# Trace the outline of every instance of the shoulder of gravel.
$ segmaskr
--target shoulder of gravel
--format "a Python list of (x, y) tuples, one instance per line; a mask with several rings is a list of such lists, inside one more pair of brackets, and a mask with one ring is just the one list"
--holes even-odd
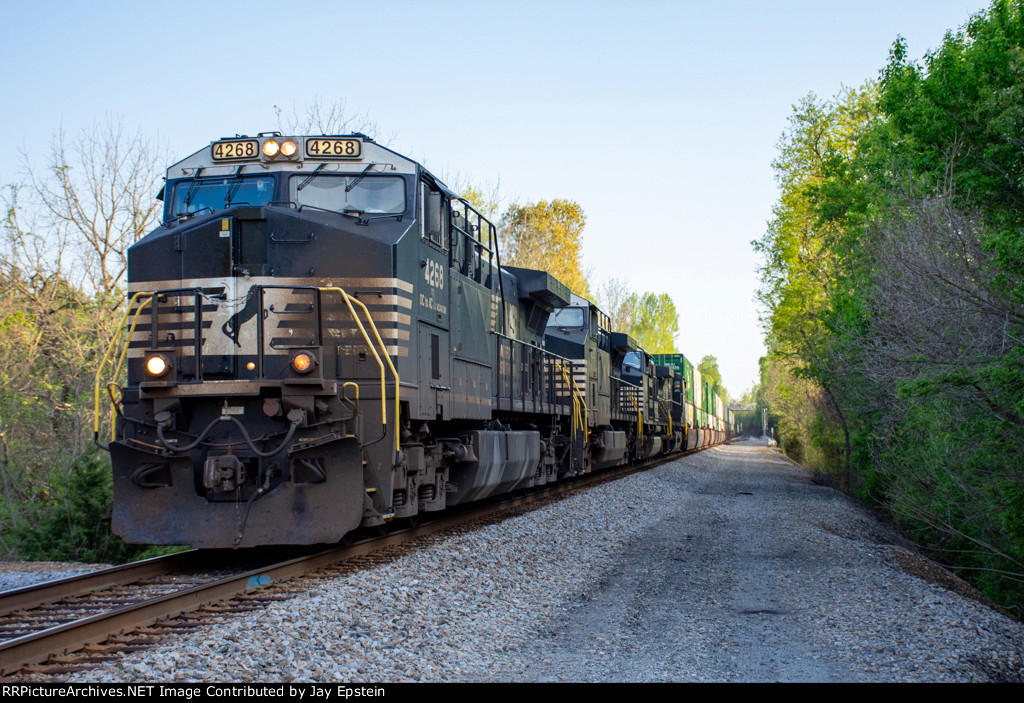
[(779, 447), (762, 447), (764, 451), (796, 468), (808, 473), (815, 484), (833, 489), (843, 499), (863, 514), (871, 516), (868, 520), (847, 521), (844, 525), (820, 523), (820, 527), (835, 536), (846, 539), (861, 541), (880, 550), (888, 560), (892, 561), (904, 572), (978, 603), (993, 610), (1014, 621), (1020, 622), (1019, 618), (987, 597), (975, 587), (942, 564), (927, 557), (919, 546), (903, 533), (888, 514), (880, 509), (866, 505), (855, 498), (837, 489), (827, 475), (801, 465), (788, 456)]
[(75, 562), (41, 562), (1, 561), (0, 566), (0, 592), (21, 588), (48, 581), (60, 579), (111, 567), (106, 564), (90, 564)]

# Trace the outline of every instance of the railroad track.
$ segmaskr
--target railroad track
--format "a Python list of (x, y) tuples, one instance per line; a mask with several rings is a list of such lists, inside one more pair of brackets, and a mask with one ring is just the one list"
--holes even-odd
[(0, 593), (0, 676), (5, 677), (20, 671), (50, 674), (87, 667), (99, 659), (173, 638), (176, 632), (194, 629), (212, 615), (250, 611), (271, 602), (288, 599), (298, 593), (279, 586), (284, 582), (322, 570), (326, 576), (334, 571), (354, 568), (345, 564), (377, 552), (388, 558), (411, 542), (452, 529), (472, 529), (475, 524), (493, 522), (580, 491), (700, 451), (694, 450), (637, 465), (589, 475), (495, 504), (473, 505), (418, 526), (402, 529), (387, 535), (365, 538), (351, 545), (321, 549), (291, 548), (292, 556), (281, 560), (281, 550), (235, 551), (191, 551), (151, 559)]

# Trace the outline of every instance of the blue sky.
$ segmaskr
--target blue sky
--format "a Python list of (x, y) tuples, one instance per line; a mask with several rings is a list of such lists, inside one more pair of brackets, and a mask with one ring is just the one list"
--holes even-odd
[(323, 2), (183, 2), (66, 2), (6, 3), (0, 37), (5, 99), (0, 115), (0, 184), (22, 182), (21, 153), (36, 163), (44, 158), (53, 132), (61, 126), (71, 135), (111, 115), (163, 142), (174, 159), (186, 155), (217, 138), (276, 128), (275, 106), (300, 109), (316, 98), (368, 115), (393, 147), (443, 174), (482, 184), (500, 182), (502, 195), (526, 201), (568, 197), (579, 202), (588, 216), (583, 255), (596, 280), (625, 277), (636, 291), (669, 292), (681, 312), (680, 350), (696, 361), (707, 353), (718, 356), (725, 386), (736, 396), (755, 382), (763, 342), (754, 299), (757, 259), (748, 243), (762, 235), (777, 193), (770, 165), (793, 104), (810, 91), (824, 97), (876, 77), (897, 34), (906, 37), (912, 57), (919, 57), (989, 3), (965, 0), (709, 2)]

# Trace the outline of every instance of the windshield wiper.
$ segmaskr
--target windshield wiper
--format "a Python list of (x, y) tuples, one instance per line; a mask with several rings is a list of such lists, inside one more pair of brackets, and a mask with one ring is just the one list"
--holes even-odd
[(190, 184), (189, 188), (184, 199), (184, 204), (186, 207), (190, 206), (198, 188), (200, 177), (204, 167), (199, 167), (193, 175), (194, 180)]
[(402, 221), (405, 213), (378, 213), (366, 214), (364, 211), (353, 208), (347, 208), (340, 211), (340, 214), (356, 217), (358, 225), (368, 225), (371, 221), (390, 218), (397, 218), (398, 221)]
[(346, 186), (345, 191), (347, 193), (351, 191), (365, 176), (370, 169), (377, 164), (375, 163), (370, 163), (351, 183)]
[(297, 191), (301, 191), (307, 185), (317, 176), (320, 170), (324, 168), (327, 164), (322, 162), (315, 170), (297, 186)]
[(233, 177), (233, 179), (225, 196), (225, 207), (230, 206), (233, 197), (242, 183), (241, 173), (244, 166), (240, 164)]
[(395, 218), (399, 221), (403, 221), (404, 213), (376, 213), (363, 216), (364, 221), (368, 222), (372, 220)]

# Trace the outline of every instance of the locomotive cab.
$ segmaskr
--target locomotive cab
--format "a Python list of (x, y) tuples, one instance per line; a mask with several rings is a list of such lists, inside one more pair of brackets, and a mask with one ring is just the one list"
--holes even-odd
[[(417, 164), (361, 135), (338, 137), (284, 137), (276, 133), (220, 140), (170, 167), (163, 192), (165, 222), (129, 250), (130, 335), (126, 358), (128, 383), (123, 390), (111, 449), (115, 480), (114, 530), (131, 541), (216, 547), (255, 544), (334, 542), (359, 525), (382, 524), (393, 517), (393, 474), (402, 461), (399, 442), (400, 376), (412, 377), (410, 345), (413, 270), (399, 271), (394, 250), (404, 239), (421, 241), (421, 185), (432, 178)], [(267, 517), (288, 514), (288, 521)]]
[(612, 362), (610, 319), (597, 306), (580, 296), (573, 294), (571, 304), (554, 310), (547, 322), (544, 337), (547, 349), (574, 361), (574, 381), (586, 405), (589, 424), (596, 429), (590, 436), (588, 456), (592, 458), (593, 469), (617, 465), (625, 461), (627, 440), (626, 433), (612, 425), (613, 408), (611, 368)]

